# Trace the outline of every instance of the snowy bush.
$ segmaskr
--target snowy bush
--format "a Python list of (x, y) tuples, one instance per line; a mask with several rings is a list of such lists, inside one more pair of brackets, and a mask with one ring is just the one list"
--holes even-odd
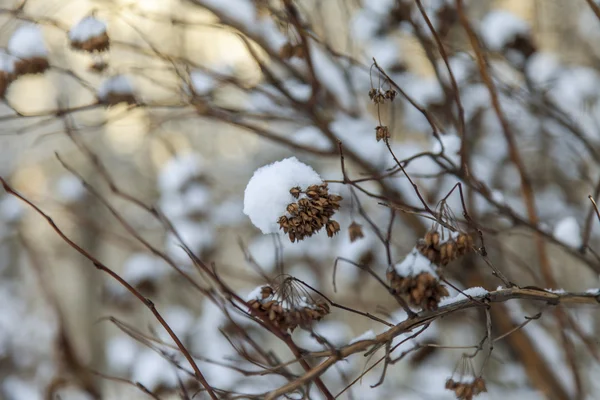
[(6, 49), (0, 51), (0, 184), (0, 360), (0, 399), (123, 399), (151, 398), (262, 399), (432, 399), (592, 399), (598, 391), (598, 333), (600, 214), (596, 201), (600, 196), (600, 72), (597, 64), (600, 8), (592, 1), (569, 4), (449, 0), (303, 1), (204, 0), (120, 2), (118, 6), (89, 2), (29, 0), (2, 4)]

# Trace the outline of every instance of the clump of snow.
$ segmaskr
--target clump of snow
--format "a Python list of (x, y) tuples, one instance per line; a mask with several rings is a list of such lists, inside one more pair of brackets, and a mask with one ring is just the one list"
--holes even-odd
[(126, 261), (123, 268), (123, 278), (129, 283), (135, 285), (145, 281), (157, 279), (165, 275), (168, 271), (165, 264), (160, 260), (148, 254), (142, 253), (136, 253), (129, 257)]
[(517, 35), (525, 36), (529, 36), (530, 31), (529, 24), (509, 11), (503, 10), (494, 10), (485, 16), (481, 23), (481, 34), (484, 41), (491, 50), (498, 51), (513, 40)]
[(78, 42), (84, 42), (90, 39), (101, 36), (106, 33), (107, 28), (106, 23), (98, 19), (93, 16), (89, 16), (84, 18), (80, 21), (70, 30), (68, 34), (71, 41)]
[[(214, 230), (208, 224), (202, 223), (197, 223), (193, 221), (185, 219), (172, 221), (176, 230), (181, 237), (183, 242), (194, 254), (198, 254), (214, 245), (215, 235)], [(166, 245), (167, 252), (176, 262), (183, 263), (189, 262), (190, 258), (182, 246), (182, 244), (179, 240), (173, 233), (169, 233), (166, 238)]]
[(73, 203), (78, 201), (82, 199), (86, 194), (86, 190), (84, 186), (80, 180), (76, 177), (67, 173), (59, 178), (56, 184), (56, 189), (59, 195), (65, 202), (69, 203)]
[(395, 265), (394, 268), (397, 274), (403, 277), (416, 276), (422, 273), (428, 273), (436, 277), (438, 277), (434, 270), (432, 266), (431, 261), (424, 256), (414, 247), (413, 250), (407, 255), (403, 261)]
[(0, 51), (0, 71), (7, 73), (13, 73), (14, 71), (14, 66), (16, 59), (11, 55), (1, 50)]
[(264, 166), (255, 171), (245, 190), (244, 197), (244, 213), (250, 218), (251, 222), (265, 234), (279, 232), (279, 227), (277, 223), (280, 216), (286, 215), (286, 206), (296, 201), (290, 193), (290, 189), (298, 186), (304, 189), (309, 186), (323, 183), (320, 177), (313, 168), (299, 161), (294, 156), (286, 159)]
[(577, 248), (581, 246), (582, 242), (581, 234), (581, 230), (577, 221), (574, 217), (565, 217), (556, 224), (553, 234), (555, 238), (567, 245), (571, 247)]
[(445, 134), (439, 135), (440, 139), (439, 142), (436, 138), (432, 138), (433, 141), (432, 152), (439, 153), (442, 149), (442, 144), (444, 149), (444, 154), (456, 163), (460, 161), (459, 151), (462, 143), (461, 139), (458, 135), (452, 134)]
[(248, 26), (254, 25), (256, 18), (256, 8), (251, 0), (231, 0), (227, 1), (217, 0), (203, 0), (203, 4), (227, 18), (231, 19), (236, 22)]
[(15, 222), (19, 220), (23, 214), (24, 210), (23, 206), (20, 200), (12, 196), (7, 196), (0, 201), (0, 219), (6, 222)]
[(198, 155), (193, 153), (184, 153), (172, 158), (163, 166), (158, 177), (158, 185), (160, 190), (164, 192), (175, 192), (181, 190), (185, 183), (200, 175), (202, 171), (202, 162)]
[(128, 336), (122, 335), (111, 337), (107, 342), (105, 350), (107, 361), (110, 367), (120, 373), (128, 371), (135, 361), (138, 350), (137, 342)]
[(306, 126), (299, 129), (293, 136), (294, 140), (297, 144), (314, 148), (321, 150), (331, 150), (332, 146), (330, 140), (325, 136), (321, 130), (314, 126)]
[(134, 91), (133, 86), (128, 76), (122, 75), (116, 75), (107, 79), (103, 82), (98, 90), (98, 97), (102, 100), (106, 100), (110, 94), (127, 95), (133, 95)]
[(352, 344), (361, 341), (370, 340), (374, 340), (376, 339), (376, 335), (372, 330), (368, 330), (362, 334), (352, 339), (349, 343), (350, 344)]
[(8, 50), (11, 55), (23, 59), (28, 59), (40, 57), (41, 58), (46, 58), (48, 53), (41, 29), (36, 25), (25, 25), (16, 30), (11, 37), (8, 43)]
[(212, 91), (215, 87), (215, 80), (212, 76), (201, 70), (195, 70), (190, 73), (190, 78), (193, 90), (195, 94), (200, 95), (205, 95)]
[(551, 83), (560, 69), (560, 65), (556, 57), (552, 54), (541, 52), (536, 52), (530, 56), (525, 67), (525, 72), (528, 79), (538, 86), (543, 87)]
[(438, 306), (441, 307), (459, 302), (468, 299), (467, 295), (473, 297), (479, 297), (487, 295), (489, 292), (485, 289), (481, 287), (473, 287), (465, 290), (461, 293), (454, 297), (448, 297), (444, 298), (439, 302)]
[(135, 382), (139, 382), (152, 391), (163, 384), (168, 387), (177, 385), (177, 376), (175, 370), (175, 366), (151, 349), (144, 349), (136, 358), (132, 371), (132, 378)]
[(600, 294), (600, 288), (593, 288), (586, 290), (586, 293), (593, 294)]

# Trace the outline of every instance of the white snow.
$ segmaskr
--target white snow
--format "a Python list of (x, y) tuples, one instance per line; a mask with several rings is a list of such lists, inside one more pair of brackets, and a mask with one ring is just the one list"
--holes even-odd
[(571, 217), (566, 217), (559, 221), (555, 226), (553, 234), (556, 239), (571, 247), (577, 248), (581, 246), (582, 241), (581, 234), (581, 230), (577, 221), (574, 217), (570, 216)]
[(4, 51), (0, 50), (0, 71), (2, 71), (8, 73), (13, 73), (14, 71), (15, 57), (9, 54)]
[(535, 52), (528, 60), (525, 69), (526, 76), (536, 85), (542, 87), (549, 85), (556, 76), (560, 69), (560, 64), (556, 57), (552, 54), (543, 52)]
[(368, 330), (362, 334), (350, 340), (349, 344), (352, 344), (361, 341), (370, 340), (374, 340), (376, 339), (376, 335), (373, 330)]
[(242, 222), (245, 218), (245, 217), (242, 211), (243, 207), (243, 204), (241, 200), (228, 199), (218, 203), (212, 211), (210, 215), (212, 221), (215, 225), (220, 226), (234, 226), (237, 224)]
[[(191, 250), (197, 254), (210, 247), (214, 244), (215, 239), (213, 229), (205, 223), (197, 223), (193, 221), (183, 219), (176, 221), (172, 221), (176, 229), (183, 241)], [(181, 247), (181, 243), (174, 234), (169, 233), (166, 238), (166, 246), (168, 254), (178, 262), (184, 263), (191, 261), (185, 250)]]
[(106, 79), (104, 82), (103, 82), (98, 90), (98, 97), (102, 100), (106, 100), (109, 94), (133, 95), (134, 89), (129, 77), (122, 75), (116, 75)]
[(593, 294), (600, 294), (600, 288), (593, 288), (586, 290), (586, 293)]
[(24, 59), (40, 57), (46, 58), (48, 53), (41, 29), (36, 25), (25, 25), (16, 30), (11, 37), (8, 43), (8, 52), (12, 55), (19, 58)]
[(279, 227), (277, 223), (279, 217), (287, 214), (286, 206), (296, 201), (289, 191), (297, 185), (303, 189), (314, 184), (321, 184), (322, 180), (312, 167), (300, 162), (294, 156), (262, 167), (256, 170), (245, 189), (244, 198), (244, 213), (250, 218), (251, 222), (265, 234), (279, 232)]
[(466, 296), (477, 297), (484, 296), (489, 293), (487, 290), (481, 287), (472, 287), (465, 290), (461, 293), (454, 297), (448, 297), (444, 298), (439, 302), (438, 306), (441, 307), (459, 302), (469, 298)]
[(160, 190), (164, 192), (175, 192), (180, 190), (186, 182), (200, 175), (202, 168), (202, 161), (198, 154), (189, 152), (180, 154), (170, 159), (162, 168), (158, 177), (158, 185)]
[(157, 258), (145, 253), (135, 253), (126, 260), (123, 269), (123, 277), (129, 284), (138, 284), (143, 281), (157, 279), (165, 275), (168, 271), (167, 265)]
[(139, 382), (151, 390), (152, 390), (162, 384), (169, 386), (177, 386), (177, 377), (175, 371), (175, 367), (161, 356), (150, 349), (144, 349), (136, 358), (132, 373), (132, 378), (134, 382)]
[(195, 70), (190, 73), (191, 82), (194, 92), (198, 95), (204, 95), (208, 93), (214, 89), (215, 85), (215, 80), (212, 76), (205, 72), (201, 70)]
[(26, 381), (19, 377), (14, 375), (10, 375), (3, 378), (1, 385), (1, 392), (7, 396), (7, 399), (14, 400), (42, 400), (43, 398), (41, 389), (32, 381)]
[(69, 174), (67, 174), (60, 177), (57, 181), (56, 185), (56, 189), (59, 195), (64, 201), (68, 203), (72, 203), (80, 200), (86, 195), (86, 190), (84, 186), (80, 180), (76, 177)]
[(253, 289), (246, 297), (246, 301), (257, 300), (262, 300), (262, 295), (261, 297), (262, 288), (266, 285), (260, 285)]
[(110, 338), (106, 344), (105, 353), (108, 365), (113, 369), (120, 373), (128, 371), (134, 362), (138, 351), (138, 344), (131, 337), (123, 335), (119, 335)]
[(226, 1), (220, 0), (203, 0), (202, 3), (216, 12), (240, 24), (250, 27), (255, 24), (256, 16), (256, 10), (252, 0), (230, 0)]
[(394, 268), (396, 272), (399, 276), (405, 277), (412, 276), (416, 276), (423, 272), (428, 273), (436, 277), (438, 277), (434, 270), (431, 264), (431, 261), (424, 256), (414, 247), (413, 250), (407, 255), (403, 261), (395, 265)]
[(441, 134), (440, 137), (440, 141), (434, 138), (430, 139), (433, 141), (432, 152), (437, 153), (441, 151), (442, 149), (440, 142), (441, 141), (444, 147), (444, 154), (454, 162), (459, 164), (460, 160), (459, 153), (462, 141), (458, 135), (452, 134)]
[(481, 35), (484, 41), (491, 50), (498, 51), (501, 49), (518, 35), (528, 36), (530, 31), (529, 24), (509, 11), (503, 10), (493, 10), (484, 17), (481, 23)]
[(330, 140), (325, 136), (321, 130), (316, 127), (311, 125), (303, 127), (296, 131), (293, 136), (294, 142), (300, 145), (306, 146), (314, 148), (321, 150), (331, 150), (332, 146)]
[(24, 209), (23, 205), (20, 200), (12, 196), (5, 196), (0, 202), (0, 219), (6, 222), (15, 222), (19, 220), (24, 213)]
[(107, 28), (106, 23), (92, 16), (89, 16), (84, 18), (75, 25), (69, 32), (69, 40), (76, 42), (84, 42), (88, 40), (93, 38), (102, 36), (106, 32)]

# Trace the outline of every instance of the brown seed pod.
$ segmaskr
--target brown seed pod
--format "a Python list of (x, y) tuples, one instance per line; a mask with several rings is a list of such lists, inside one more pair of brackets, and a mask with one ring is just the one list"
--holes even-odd
[(355, 222), (352, 222), (349, 227), (348, 230), (349, 235), (351, 243), (354, 242), (359, 239), (364, 237), (364, 234), (361, 225)]
[(50, 66), (48, 60), (43, 57), (32, 57), (34, 58), (21, 59), (17, 60), (14, 65), (14, 72), (16, 76), (20, 76), (30, 74), (41, 74), (45, 72)]

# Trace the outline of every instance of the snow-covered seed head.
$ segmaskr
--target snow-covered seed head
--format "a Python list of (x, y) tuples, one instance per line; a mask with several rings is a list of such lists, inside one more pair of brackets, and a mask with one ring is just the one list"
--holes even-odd
[(339, 208), (342, 197), (329, 193), (328, 186), (311, 167), (298, 161), (295, 156), (260, 168), (256, 171), (245, 189), (244, 208), (244, 213), (249, 216), (253, 224), (266, 234), (281, 231), (288, 236), (292, 242), (298, 241), (311, 236), (325, 227), (329, 238), (340, 231), (340, 224), (330, 218)]
[(410, 304), (428, 310), (433, 310), (437, 308), (441, 298), (449, 295), (447, 289), (441, 284), (437, 275), (432, 266), (430, 261), (426, 258), (415, 248), (403, 261), (387, 271), (387, 277), (390, 283), (391, 288), (401, 295), (405, 297)]
[(279, 285), (267, 285), (257, 288), (249, 294), (247, 301), (251, 311), (259, 318), (265, 321), (269, 321), (283, 331), (292, 331), (299, 326), (307, 328), (315, 321), (319, 321), (330, 312), (329, 304), (320, 298), (315, 299), (291, 277), (287, 277)]
[(83, 51), (90, 52), (102, 52), (109, 49), (110, 43), (106, 25), (104, 22), (97, 19), (93, 16), (88, 16), (77, 23), (69, 32), (69, 39), (72, 48)]
[(107, 105), (115, 105), (120, 103), (137, 104), (137, 101), (134, 92), (133, 86), (128, 78), (123, 75), (116, 75), (105, 80), (101, 85), (98, 91), (98, 97), (101, 102)]
[(14, 72), (16, 76), (31, 74), (37, 74), (45, 72), (49, 67), (49, 63), (47, 57), (48, 54), (41, 29), (36, 25), (26, 25), (17, 29), (10, 38), (8, 45), (8, 52), (17, 59), (14, 65)]
[(348, 229), (348, 231), (351, 243), (352, 243), (359, 239), (364, 237), (364, 234), (362, 229), (362, 225), (358, 224), (358, 223), (353, 221), (350, 225)]

